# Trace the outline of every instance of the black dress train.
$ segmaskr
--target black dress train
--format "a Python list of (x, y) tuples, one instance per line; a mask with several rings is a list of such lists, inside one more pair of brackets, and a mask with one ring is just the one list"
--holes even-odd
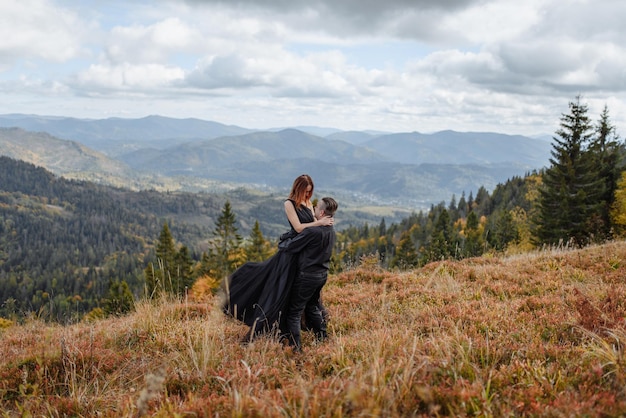
[[(246, 337), (251, 338), (256, 335), (279, 330), (280, 326), (281, 316), (285, 310), (292, 284), (297, 273), (297, 255), (287, 253), (279, 249), (273, 256), (262, 262), (248, 262), (232, 273), (223, 287), (225, 299), (221, 307), (224, 313), (241, 321), (251, 327), (251, 333)], [(313, 223), (315, 219), (310, 209), (304, 206), (296, 207), (296, 212), (301, 223)], [(281, 241), (297, 234), (292, 225), (290, 231), (281, 236)]]

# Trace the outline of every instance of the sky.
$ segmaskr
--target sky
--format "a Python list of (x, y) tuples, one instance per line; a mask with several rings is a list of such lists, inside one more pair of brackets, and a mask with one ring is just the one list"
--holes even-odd
[(389, 132), (483, 131), (526, 135), (555, 134), (562, 116), (577, 97), (589, 107), (589, 116), (596, 123), (605, 105), (620, 137), (626, 136), (626, 3), (622, 0), (152, 0), (0, 0), (0, 114), (18, 113), (100, 119), (113, 117), (130, 118), (159, 115), (177, 118), (196, 118), (253, 129), (302, 126)]

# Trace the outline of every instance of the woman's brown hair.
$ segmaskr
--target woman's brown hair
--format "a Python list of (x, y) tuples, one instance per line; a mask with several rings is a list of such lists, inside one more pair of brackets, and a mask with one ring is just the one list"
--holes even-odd
[[(306, 174), (302, 174), (294, 180), (290, 194), (288, 199), (295, 201), (296, 205), (307, 204), (311, 197), (313, 193), (314, 188), (314, 184), (312, 178)], [(311, 186), (311, 189), (309, 193), (307, 193), (308, 186)]]

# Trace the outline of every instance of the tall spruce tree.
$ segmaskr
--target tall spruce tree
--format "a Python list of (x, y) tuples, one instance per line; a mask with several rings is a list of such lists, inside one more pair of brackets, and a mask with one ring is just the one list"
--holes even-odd
[(193, 271), (193, 262), (188, 246), (182, 245), (176, 253), (174, 261), (175, 263), (175, 279), (173, 282), (172, 292), (181, 295), (190, 289), (194, 282)]
[(459, 217), (464, 218), (468, 215), (469, 209), (469, 207), (465, 197), (465, 191), (463, 191), (458, 203), (457, 208)]
[(396, 267), (400, 269), (409, 269), (418, 265), (419, 261), (419, 256), (418, 254), (411, 236), (413, 231), (418, 226), (414, 225), (412, 228), (403, 232), (397, 245), (395, 254), (391, 262), (390, 267)]
[(489, 242), (493, 248), (499, 251), (502, 251), (506, 249), (509, 243), (514, 242), (519, 238), (518, 235), (517, 230), (514, 224), (511, 212), (505, 209), (500, 209), (490, 215), (490, 223), (492, 227), (491, 233), (489, 236)]
[(453, 232), (450, 217), (448, 212), (444, 207), (439, 215), (433, 229), (431, 236), (431, 241), (426, 254), (427, 258), (427, 261), (435, 261), (449, 258), (455, 255), (455, 249), (456, 243), (453, 239)]
[(193, 283), (193, 276), (192, 269), (193, 263), (191, 256), (187, 247), (183, 245), (179, 250), (177, 250), (167, 222), (165, 222), (161, 231), (156, 248), (156, 261), (147, 266), (144, 270), (144, 275), (146, 280), (147, 290), (149, 296), (157, 295), (161, 292), (167, 292), (182, 295)]
[(156, 247), (156, 261), (148, 265), (144, 270), (144, 274), (146, 281), (148, 296), (152, 296), (160, 292), (165, 291), (171, 288), (171, 279), (175, 261), (176, 251), (173, 239), (167, 222), (164, 222)]
[(226, 201), (220, 215), (217, 220), (215, 229), (213, 233), (213, 238), (210, 242), (210, 247), (208, 255), (203, 258), (203, 264), (202, 271), (207, 272), (215, 279), (220, 281), (234, 271), (243, 261), (245, 257), (242, 246), (242, 238), (238, 232), (236, 224), (236, 217), (232, 209), (230, 202)]
[(596, 217), (595, 229), (595, 233), (601, 241), (610, 238), (611, 234), (611, 226), (610, 209), (614, 201), (614, 196), (622, 169), (619, 165), (620, 149), (621, 149), (616, 131), (616, 127), (611, 123), (607, 106), (605, 106), (595, 129), (595, 136), (590, 145), (589, 149), (592, 153), (592, 157), (602, 180), (600, 192), (598, 213)]
[(551, 165), (543, 175), (543, 183), (540, 193), (537, 221), (538, 226), (537, 230), (538, 240), (540, 244), (555, 244), (572, 240), (578, 246), (587, 244), (593, 234), (591, 221), (598, 212), (601, 183), (598, 169), (594, 165), (594, 161), (587, 149), (593, 137), (593, 128), (588, 115), (588, 107), (581, 103), (579, 95), (576, 100), (569, 103), (569, 113), (562, 115), (559, 129), (553, 143), (550, 161)]
[(257, 219), (250, 234), (250, 240), (245, 246), (246, 261), (250, 261), (259, 262), (264, 260), (270, 256), (274, 251), (271, 245), (264, 237), (260, 228), (260, 225)]
[(471, 211), (467, 216), (467, 218), (464, 233), (465, 238), (463, 248), (463, 257), (474, 257), (482, 254), (483, 250), (484, 242), (482, 238), (482, 232), (478, 217), (474, 211)]

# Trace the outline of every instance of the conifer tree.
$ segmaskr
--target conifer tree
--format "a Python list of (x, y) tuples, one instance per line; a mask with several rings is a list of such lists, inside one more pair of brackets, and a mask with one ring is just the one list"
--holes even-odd
[(174, 259), (176, 253), (174, 241), (172, 236), (167, 222), (164, 222), (159, 238), (156, 249), (156, 254), (159, 259), (163, 260), (165, 268), (169, 268), (173, 265)]
[(220, 215), (217, 220), (216, 225), (210, 245), (208, 256), (203, 258), (205, 264), (204, 271), (208, 271), (213, 278), (220, 281), (234, 271), (243, 261), (245, 257), (242, 246), (242, 238), (238, 233), (238, 229), (236, 225), (236, 217), (232, 210), (230, 202), (226, 201)]
[(464, 218), (468, 215), (469, 207), (465, 197), (465, 193), (464, 190), (459, 200), (457, 207), (458, 212), (458, 216)]
[(589, 149), (592, 153), (594, 164), (602, 180), (599, 199), (600, 200), (595, 228), (595, 232), (600, 241), (610, 238), (611, 232), (611, 228), (610, 209), (614, 200), (614, 195), (620, 175), (620, 173), (623, 168), (618, 166), (619, 160), (620, 144), (619, 144), (615, 126), (611, 123), (607, 106), (605, 106), (596, 127), (595, 137), (591, 143)]
[(257, 219), (250, 234), (250, 240), (245, 246), (246, 261), (257, 261), (255, 262), (263, 261), (271, 255), (273, 251), (271, 244), (264, 238)]
[(156, 248), (156, 261), (147, 266), (144, 270), (144, 274), (146, 281), (148, 295), (152, 296), (161, 292), (166, 292), (180, 295), (184, 294), (185, 290), (190, 288), (193, 283), (193, 273), (192, 269), (193, 263), (187, 247), (183, 245), (179, 250), (177, 250), (167, 222), (165, 222), (161, 231)]
[(468, 206), (468, 210), (470, 210), (470, 211), (475, 208), (475, 204), (476, 205), (474, 200), (473, 193), (471, 190), (467, 201)]
[(368, 223), (365, 223), (361, 229), (360, 237), (361, 239), (365, 239), (369, 238), (370, 232)]
[(452, 222), (454, 222), (458, 219), (458, 215), (457, 211), (458, 209), (456, 200), (456, 196), (457, 195), (453, 194), (449, 204), (448, 207), (448, 211), (451, 218)]
[(513, 217), (510, 211), (503, 209), (501, 209), (496, 212), (491, 214), (491, 218), (492, 232), (490, 235), (490, 243), (496, 250), (500, 251), (505, 250), (508, 244), (515, 241), (519, 238), (517, 229), (513, 221)]
[(194, 281), (193, 274), (193, 262), (188, 247), (183, 244), (176, 253), (174, 261), (175, 265), (175, 271), (173, 281), (174, 287), (170, 290), (174, 293), (182, 295), (192, 287)]
[(550, 161), (551, 165), (543, 175), (543, 186), (540, 191), (537, 225), (538, 239), (540, 243), (555, 244), (572, 240), (577, 245), (586, 245), (592, 234), (590, 220), (598, 213), (599, 193), (601, 189), (601, 180), (590, 153), (585, 150), (593, 137), (593, 129), (587, 113), (589, 108), (580, 102), (580, 95), (569, 105), (570, 113), (561, 115), (560, 129), (556, 131)]
[(417, 266), (419, 262), (419, 257), (411, 236), (412, 228), (403, 232), (397, 245), (395, 254), (390, 264), (390, 267), (396, 267), (402, 269), (408, 269)]
[(482, 255), (484, 243), (482, 239), (482, 231), (481, 231), (478, 217), (474, 211), (472, 211), (468, 214), (464, 231), (465, 238), (463, 250), (465, 257), (473, 257)]
[(455, 244), (453, 241), (452, 232), (452, 227), (448, 211), (444, 208), (439, 215), (435, 224), (431, 237), (431, 241), (428, 253), (428, 261), (434, 261), (448, 258), (454, 254)]
[(478, 216), (486, 215), (490, 213), (491, 203), (491, 198), (488, 192), (484, 186), (480, 186), (474, 199), (473, 208), (476, 212)]
[(104, 301), (104, 311), (110, 315), (120, 315), (131, 311), (134, 306), (134, 298), (126, 281), (121, 281), (118, 280), (109, 282), (109, 289), (107, 298)]
[(172, 274), (174, 270), (176, 253), (175, 245), (167, 222), (164, 222), (156, 247), (156, 261), (147, 266), (144, 270), (144, 275), (146, 280), (147, 292), (150, 297), (161, 291), (166, 291), (172, 288), (171, 284)]

